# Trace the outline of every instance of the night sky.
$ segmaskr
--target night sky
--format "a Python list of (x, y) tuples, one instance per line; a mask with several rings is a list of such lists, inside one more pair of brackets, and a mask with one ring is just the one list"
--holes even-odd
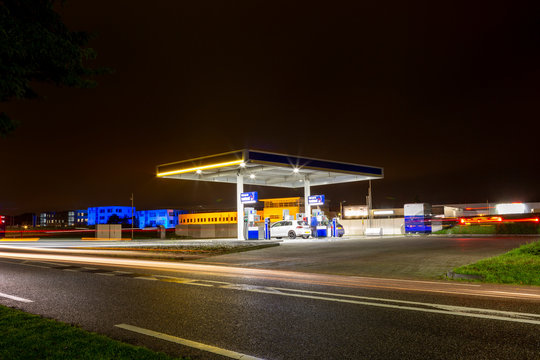
[[(0, 213), (14, 214), (107, 205), (129, 205), (132, 191), (137, 209), (164, 208), (190, 209), (199, 205), (208, 210), (235, 206), (235, 185), (156, 179), (155, 165), (244, 148), (248, 148), (384, 167), (386, 179), (373, 181), (374, 207), (398, 207), (413, 200), (436, 204), (508, 201), (540, 201), (538, 121), (540, 78), (539, 9), (516, 2), (476, 2), (302, 1), (138, 1), (70, 0), (59, 10), (70, 29), (94, 32), (98, 35), (90, 44), (99, 54), (91, 65), (115, 68), (115, 74), (97, 77), (98, 85), (95, 89), (58, 88), (47, 85), (36, 86), (41, 99), (0, 104), (2, 110), (23, 123), (14, 134), (0, 141), (2, 164), (0, 180)], [(314, 187), (311, 194), (325, 194), (332, 203), (365, 204), (367, 182)], [(259, 198), (302, 195), (304, 191), (265, 187), (245, 187), (259, 192)]]

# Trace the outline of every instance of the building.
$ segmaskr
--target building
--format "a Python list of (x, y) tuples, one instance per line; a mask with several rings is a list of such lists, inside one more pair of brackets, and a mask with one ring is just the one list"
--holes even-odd
[(273, 222), (283, 220), (284, 211), (289, 215), (293, 215), (296, 219), (296, 214), (300, 213), (301, 203), (301, 197), (288, 197), (285, 198), (260, 199), (264, 204), (262, 218), (270, 218), (270, 221)]
[(192, 225), (196, 224), (200, 225), (215, 224), (237, 224), (237, 212), (235, 211), (233, 212), (215, 212), (199, 213), (187, 214), (187, 213), (179, 215), (179, 224), (184, 225)]
[[(112, 216), (116, 215), (119, 221), (126, 224), (132, 224), (132, 215), (132, 207), (126, 206), (103, 206), (101, 207), (89, 207), (87, 211), (88, 216), (87, 225), (92, 226), (99, 224), (107, 224)], [(133, 208), (134, 213), (136, 208)]]
[(23, 226), (36, 227), (38, 224), (38, 218), (36, 214), (34, 213), (23, 213), (23, 214), (11, 216), (6, 216), (6, 225), (19, 227)]
[(88, 214), (88, 210), (69, 210), (67, 211), (54, 211), (44, 212), (40, 213), (39, 220), (39, 225), (42, 227), (79, 227), (87, 225)]
[(88, 211), (87, 209), (81, 210), (72, 210), (68, 211), (68, 226), (78, 227), (87, 226), (88, 218)]
[(58, 227), (67, 226), (68, 222), (68, 211), (50, 211), (48, 212), (44, 212), (40, 213), (39, 220), (39, 225), (42, 227)]
[(136, 212), (138, 220), (139, 228), (163, 226), (166, 228), (174, 228), (179, 222), (179, 216), (187, 212), (182, 210), (164, 209), (157, 209), (155, 210), (144, 210)]

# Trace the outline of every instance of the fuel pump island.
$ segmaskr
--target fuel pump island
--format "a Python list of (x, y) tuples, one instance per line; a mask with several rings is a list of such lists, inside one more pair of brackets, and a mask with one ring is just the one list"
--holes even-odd
[[(270, 237), (270, 219), (261, 220), (254, 208), (244, 208), (244, 200), (252, 201), (253, 193), (244, 193), (243, 188), (244, 184), (290, 188), (304, 188), (304, 199), (305, 209), (303, 213), (298, 215), (316, 230), (312, 235), (321, 236), (335, 235), (336, 229), (335, 218), (331, 223), (319, 209), (311, 209), (317, 201), (324, 200), (324, 195), (317, 195), (311, 196), (311, 186), (328, 185), (349, 182), (380, 179), (384, 177), (384, 168), (357, 164), (275, 153), (249, 149), (245, 149), (158, 165), (156, 169), (156, 176), (160, 178), (231, 183), (236, 183), (237, 215), (237, 236), (239, 240), (244, 240), (257, 237), (257, 239)], [(287, 219), (293, 215), (283, 214)]]
[[(294, 215), (289, 214), (289, 209), (282, 209), (282, 218), (273, 225), (281, 227), (273, 232), (270, 217), (266, 217), (262, 222), (261, 215), (252, 207), (244, 207), (244, 238), (247, 240), (253, 240), (270, 239), (273, 237), (284, 237), (283, 228), (284, 226), (287, 232), (294, 231), (293, 238), (297, 237), (296, 230), (300, 228), (307, 228), (311, 230), (307, 234), (301, 231), (298, 235), (304, 238), (311, 236), (316, 238), (337, 237), (337, 217), (329, 221), (327, 216), (319, 209), (312, 209), (310, 223), (308, 223), (308, 217), (303, 213), (298, 213)], [(242, 193), (241, 197), (243, 204), (253, 204), (257, 201), (252, 200), (258, 198), (256, 191), (251, 193)], [(324, 204), (324, 195), (310, 196), (309, 200), (311, 206)]]

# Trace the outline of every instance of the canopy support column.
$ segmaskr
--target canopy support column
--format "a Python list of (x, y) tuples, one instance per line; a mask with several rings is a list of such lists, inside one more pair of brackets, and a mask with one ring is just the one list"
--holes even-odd
[(237, 240), (244, 240), (244, 209), (243, 204), (241, 201), (241, 193), (243, 193), (243, 175), (241, 171), (238, 171), (237, 176), (237, 197), (236, 195), (237, 201)]
[(307, 216), (308, 224), (312, 223), (311, 222), (311, 207), (308, 200), (309, 200), (310, 194), (310, 181), (306, 176), (304, 179), (304, 196), (305, 214), (306, 218)]

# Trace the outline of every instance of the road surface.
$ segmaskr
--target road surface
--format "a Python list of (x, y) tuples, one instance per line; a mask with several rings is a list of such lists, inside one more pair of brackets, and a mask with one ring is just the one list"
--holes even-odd
[(257, 358), (275, 359), (540, 359), (540, 289), (533, 287), (505, 287), (489, 285), (344, 276), (202, 264), (141, 260), (62, 254), (4, 252), (0, 250), (0, 303), (70, 323), (134, 344), (175, 355), (187, 355), (197, 359)]

